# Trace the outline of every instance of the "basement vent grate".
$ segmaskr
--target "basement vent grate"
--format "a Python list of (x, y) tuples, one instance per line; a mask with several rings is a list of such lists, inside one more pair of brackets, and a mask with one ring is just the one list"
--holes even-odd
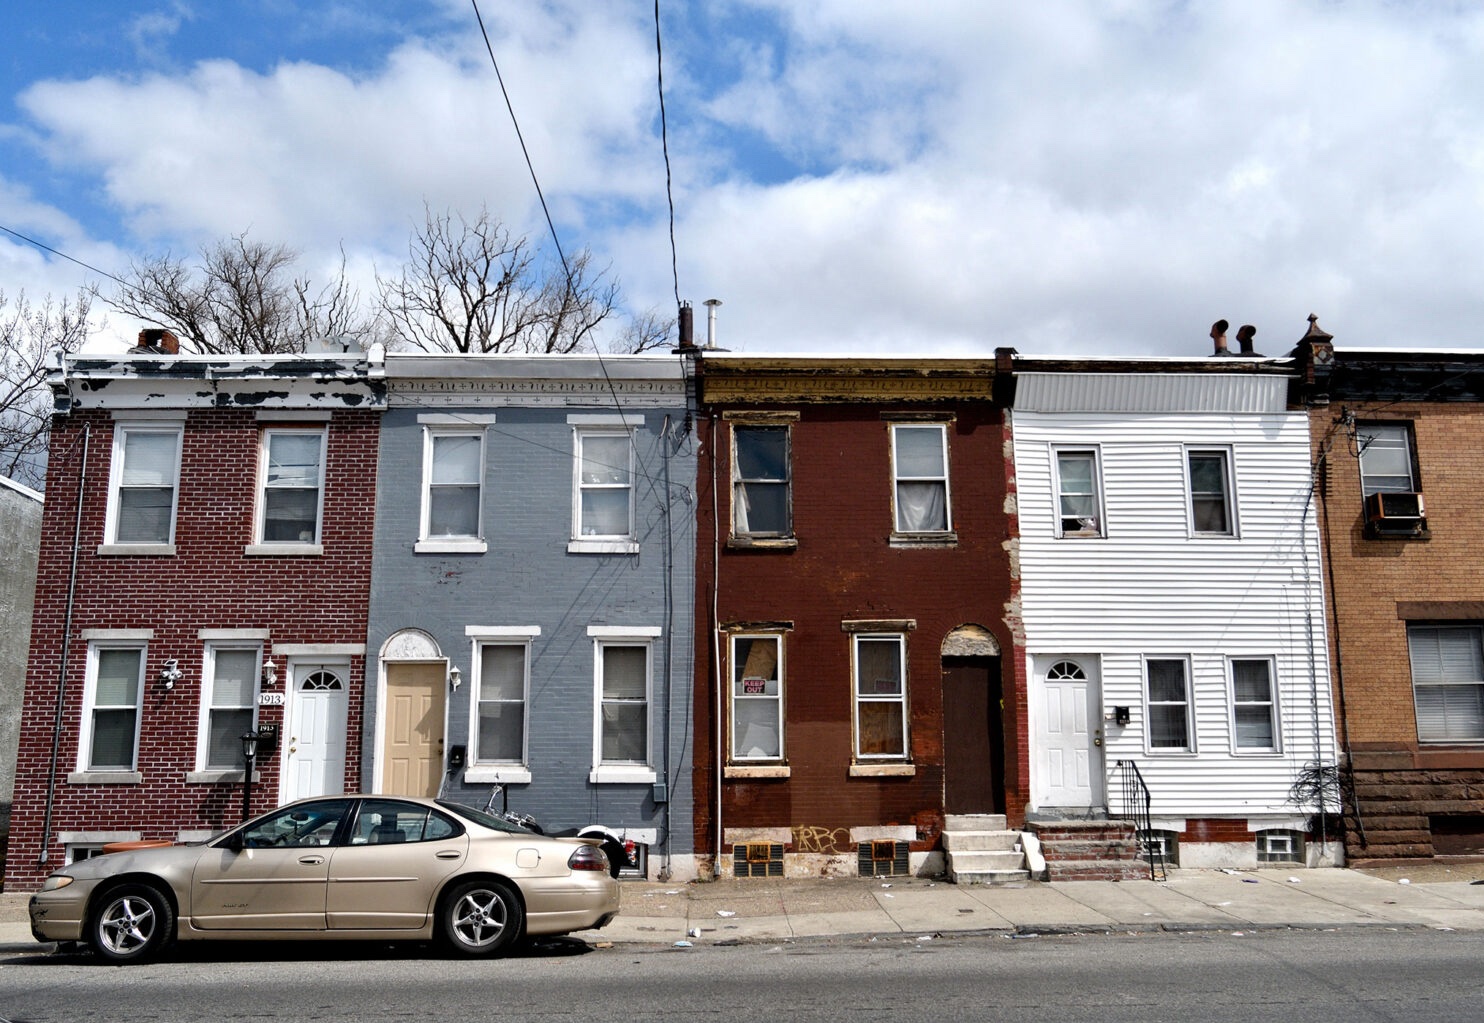
[(734, 846), (734, 875), (739, 878), (762, 877), (783, 877), (783, 845), (778, 843), (764, 843), (747, 843)]
[(864, 876), (905, 876), (909, 874), (909, 845), (906, 841), (874, 840), (859, 844), (859, 875)]

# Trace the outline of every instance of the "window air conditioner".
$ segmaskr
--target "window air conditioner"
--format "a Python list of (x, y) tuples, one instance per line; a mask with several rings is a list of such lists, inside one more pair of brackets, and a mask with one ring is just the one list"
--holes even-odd
[(1367, 496), (1365, 506), (1367, 523), (1380, 531), (1399, 531), (1410, 532), (1421, 528), (1426, 523), (1423, 496), (1419, 493), (1395, 492), (1378, 492)]

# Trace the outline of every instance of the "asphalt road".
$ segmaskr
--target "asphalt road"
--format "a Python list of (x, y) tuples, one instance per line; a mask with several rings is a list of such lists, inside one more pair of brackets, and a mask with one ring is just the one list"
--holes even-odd
[(85, 955), (15, 955), (0, 961), (0, 1018), (11, 1023), (186, 1023), (240, 1019), (270, 1023), (521, 1019), (545, 1023), (779, 1019), (794, 1023), (862, 1018), (901, 1021), (1060, 1019), (1140, 1023), (1290, 1019), (1316, 1023), (1363, 1021), (1478, 1022), (1484, 1012), (1484, 933), (1425, 929), (1351, 928), (1335, 931), (1218, 932), (919, 939), (827, 940), (683, 948), (666, 945), (592, 948), (571, 940), (551, 941), (512, 959), (472, 962), (448, 957), (431, 948), (301, 944), (188, 946), (158, 965), (110, 968)]

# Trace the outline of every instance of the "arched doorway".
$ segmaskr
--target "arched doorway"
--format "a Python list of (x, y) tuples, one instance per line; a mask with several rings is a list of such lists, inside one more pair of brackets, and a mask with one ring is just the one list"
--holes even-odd
[(387, 794), (433, 797), (439, 794), (444, 768), (448, 663), (434, 638), (422, 630), (409, 628), (392, 635), (383, 645), (379, 656), (382, 683), (378, 701), (377, 763), (375, 791)]
[(1000, 646), (985, 627), (969, 624), (951, 631), (942, 644), (945, 781), (944, 786), (944, 810), (950, 814), (1005, 813), (1005, 754)]

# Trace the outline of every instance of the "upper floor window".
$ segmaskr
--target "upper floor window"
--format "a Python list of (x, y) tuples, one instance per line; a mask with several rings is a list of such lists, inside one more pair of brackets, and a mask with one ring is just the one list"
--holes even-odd
[(421, 537), (425, 539), (477, 539), (481, 532), (481, 507), (485, 432), (482, 428), (457, 430), (428, 428), (425, 432), (424, 463), (424, 484)]
[(1055, 449), (1055, 487), (1057, 502), (1057, 535), (1067, 537), (1096, 537), (1104, 535), (1099, 453), (1096, 448)]
[(1426, 743), (1484, 742), (1484, 651), (1480, 625), (1453, 625), (1410, 625), (1407, 632), (1419, 741)]
[(244, 768), (241, 736), (253, 728), (259, 674), (261, 667), (259, 649), (208, 646), (202, 701), (202, 720), (199, 761), (203, 770), (231, 770)]
[(1147, 708), (1147, 719), (1149, 723), (1149, 744), (1152, 751), (1166, 752), (1193, 751), (1191, 712), (1187, 662), (1183, 659), (1162, 659), (1150, 658), (1145, 660)]
[(731, 638), (732, 683), (731, 726), (732, 760), (737, 761), (777, 761), (783, 758), (783, 692), (782, 637), (777, 635), (736, 635)]
[(1278, 750), (1277, 703), (1274, 687), (1272, 662), (1267, 659), (1234, 659), (1230, 661), (1234, 734), (1234, 745), (1237, 750), (1274, 752)]
[(941, 533), (951, 530), (951, 515), (947, 453), (947, 429), (944, 424), (891, 424), (894, 485), (895, 531), (899, 533)]
[(861, 760), (905, 760), (907, 756), (907, 706), (905, 637), (901, 635), (858, 634), (852, 636), (854, 677), (853, 696), (855, 715), (855, 756)]
[(626, 429), (578, 429), (575, 434), (575, 476), (573, 522), (573, 540), (579, 550), (623, 551), (631, 549), (634, 536), (633, 485), (633, 445), (631, 433)]
[(1360, 423), (1356, 428), (1363, 495), (1367, 497), (1376, 493), (1414, 493), (1418, 491), (1414, 462), (1411, 424), (1402, 422), (1385, 423)]
[(111, 645), (90, 647), (79, 757), (79, 770), (107, 772), (114, 771), (133, 772), (136, 767), (145, 656), (144, 645)]
[(325, 431), (321, 429), (290, 429), (268, 428), (263, 433), (261, 474), (262, 486), (259, 529), (260, 542), (264, 544), (319, 544), (324, 478)]
[(529, 646), (525, 643), (490, 643), (477, 644), (476, 710), (473, 747), (475, 764), (524, 764), (526, 752), (525, 745)]
[(1187, 452), (1190, 517), (1192, 531), (1197, 534), (1234, 535), (1234, 511), (1232, 497), (1231, 452), (1226, 449), (1192, 449)]
[(178, 424), (133, 422), (116, 424), (112, 464), (112, 481), (107, 540), (110, 544), (172, 544), (177, 497), (179, 467), (183, 428)]
[(786, 425), (733, 425), (733, 533), (745, 537), (787, 537), (792, 536), (790, 470), (790, 428)]

